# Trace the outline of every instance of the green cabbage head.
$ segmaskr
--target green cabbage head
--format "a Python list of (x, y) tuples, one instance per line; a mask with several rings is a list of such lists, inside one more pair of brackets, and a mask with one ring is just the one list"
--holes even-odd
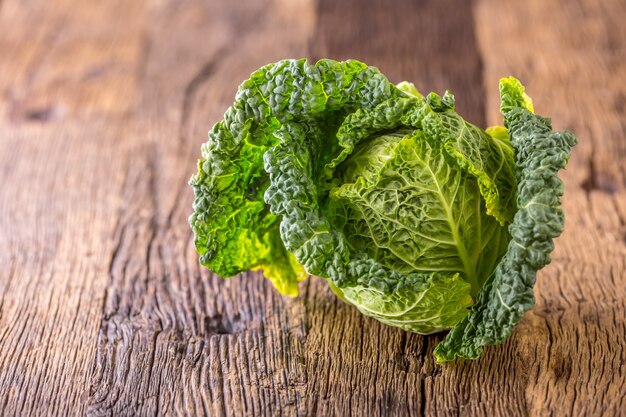
[(189, 181), (195, 192), (194, 213), (189, 217), (201, 263), (225, 278), (249, 269), (261, 269), (283, 295), (298, 295), (298, 283), (308, 274), (324, 277), (339, 298), (355, 306), (361, 312), (386, 324), (424, 334), (452, 329), (434, 351), (438, 362), (479, 357), (485, 345), (497, 344), (509, 336), (523, 313), (532, 307), (536, 271), (549, 263), (554, 238), (562, 232), (564, 220), (559, 205), (564, 188), (556, 173), (565, 166), (577, 138), (567, 132), (553, 132), (549, 120), (534, 114), (532, 103), (519, 81), (511, 77), (500, 80), (501, 109), (505, 125), (484, 130), (466, 122), (455, 110), (452, 93), (421, 95), (410, 82), (393, 85), (375, 68), (356, 61), (322, 60), (311, 66), (306, 60), (284, 60), (261, 68), (240, 86), (234, 103), (209, 133), (210, 140), (203, 145), (197, 173)]

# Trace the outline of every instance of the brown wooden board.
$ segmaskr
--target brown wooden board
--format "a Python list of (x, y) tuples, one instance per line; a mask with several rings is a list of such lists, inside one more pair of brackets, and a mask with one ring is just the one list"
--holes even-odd
[[(626, 2), (619, 0), (475, 0), (410, 0), (140, 1), (0, 0), (0, 415), (155, 416), (159, 415), (266, 416), (334, 415), (339, 416), (626, 416), (626, 24)], [(567, 229), (557, 241), (552, 264), (539, 273), (535, 294), (538, 301), (506, 343), (487, 349), (481, 360), (436, 366), (431, 352), (443, 335), (425, 337), (385, 326), (337, 300), (322, 279), (312, 278), (301, 284), (301, 297), (283, 299), (257, 271), (224, 281), (199, 266), (187, 220), (193, 196), (187, 184), (209, 128), (232, 102), (238, 84), (261, 65), (287, 57), (359, 59), (378, 67), (395, 83), (408, 78), (423, 92), (453, 90), (460, 114), (482, 127), (498, 123), (498, 78), (512, 74), (524, 81), (539, 113), (551, 116), (556, 129), (570, 129), (581, 139), (565, 172)]]

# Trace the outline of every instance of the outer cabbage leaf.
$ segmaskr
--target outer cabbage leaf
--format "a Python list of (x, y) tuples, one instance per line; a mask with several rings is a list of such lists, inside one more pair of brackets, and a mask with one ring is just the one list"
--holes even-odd
[[(328, 140), (340, 115), (356, 108), (373, 108), (384, 100), (394, 98), (400, 93), (378, 70), (356, 61), (339, 62), (323, 60), (312, 66), (304, 60), (285, 60), (261, 68), (239, 87), (235, 102), (226, 112), (223, 120), (215, 125), (209, 134), (210, 139), (202, 148), (202, 157), (198, 163), (198, 172), (190, 181), (195, 193), (194, 211), (189, 221), (195, 235), (195, 245), (202, 263), (221, 276), (227, 277), (248, 269), (262, 269), (282, 293), (297, 295), (297, 281), (303, 278), (302, 268), (290, 252), (304, 263), (310, 273), (322, 273), (320, 261), (332, 250), (324, 245), (331, 231), (321, 223), (312, 225), (312, 240), (298, 251), (294, 249), (306, 227), (294, 235), (285, 231), (299, 227), (296, 223), (286, 224), (279, 230), (282, 214), (279, 194), (267, 193), (272, 175), (278, 172), (279, 166), (265, 171), (263, 163), (284, 152), (290, 153), (289, 162), (303, 168), (298, 174), (309, 179), (308, 184), (299, 184), (298, 179), (281, 176), (281, 187), (309, 187), (296, 192), (295, 201), (307, 204), (309, 196), (313, 208), (317, 199), (316, 184), (311, 181), (318, 161), (326, 161), (325, 155), (337, 146)], [(291, 132), (299, 135), (300, 142), (280, 145), (280, 139)], [(276, 202), (277, 211), (269, 212), (264, 200)]]
[(451, 330), (446, 339), (435, 348), (435, 355), (438, 362), (450, 361), (458, 357), (477, 359), (481, 354), (484, 346), (500, 343), (510, 335), (524, 312), (534, 305), (533, 287), (537, 271), (550, 262), (550, 253), (553, 248), (553, 239), (563, 231), (564, 217), (560, 206), (564, 188), (556, 173), (565, 166), (577, 140), (570, 132), (552, 132), (550, 121), (532, 113), (532, 105), (519, 81), (511, 77), (500, 80), (501, 110), (515, 153), (518, 175), (517, 211), (509, 230), (512, 237), (507, 252), (498, 265), (492, 277), (479, 292), (476, 303), (466, 317)]

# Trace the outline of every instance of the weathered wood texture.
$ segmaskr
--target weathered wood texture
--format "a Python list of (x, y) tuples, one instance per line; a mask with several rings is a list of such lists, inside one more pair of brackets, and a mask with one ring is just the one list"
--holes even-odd
[[(241, 1), (163, 0), (127, 1), (1, 0), (0, 9), (0, 415), (88, 415), (93, 416), (220, 415), (454, 416), (461, 415), (544, 416), (626, 416), (626, 109), (626, 3), (621, 0), (356, 1), (310, 0)], [(539, 112), (553, 117), (555, 128), (574, 130), (581, 140), (565, 173), (567, 229), (557, 243), (552, 264), (540, 273), (536, 289), (537, 304), (506, 343), (487, 350), (482, 360), (435, 366), (431, 351), (442, 336), (423, 337), (384, 326), (336, 300), (322, 280), (311, 279), (302, 284), (302, 297), (282, 299), (257, 272), (224, 281), (199, 268), (187, 222), (192, 196), (186, 184), (207, 131), (232, 101), (238, 83), (259, 66), (283, 57), (358, 58), (378, 67), (394, 81), (411, 79), (423, 90), (454, 90), (461, 113), (480, 125), (498, 123), (497, 79), (513, 73), (525, 82)]]

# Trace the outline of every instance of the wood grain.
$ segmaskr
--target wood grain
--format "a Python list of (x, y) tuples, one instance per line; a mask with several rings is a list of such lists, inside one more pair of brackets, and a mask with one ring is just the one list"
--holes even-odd
[[(621, 0), (440, 1), (324, 0), (210, 1), (140, 0), (136, 1), (2, 0), (0, 4), (0, 317), (0, 415), (160, 416), (165, 415), (258, 416), (354, 415), (391, 416), (617, 416), (626, 414), (626, 305), (626, 26), (626, 4)], [(323, 280), (312, 278), (301, 284), (301, 297), (282, 299), (258, 273), (249, 272), (225, 281), (198, 266), (187, 221), (193, 196), (187, 184), (207, 131), (232, 101), (238, 84), (260, 65), (287, 57), (357, 58), (380, 68), (392, 81), (411, 80), (423, 91), (454, 91), (460, 112), (479, 126), (499, 123), (497, 79), (510, 73), (522, 79), (541, 114), (551, 115), (556, 129), (572, 129), (581, 140), (565, 173), (567, 229), (557, 243), (552, 264), (540, 273), (535, 291), (537, 304), (505, 344), (487, 349), (482, 360), (436, 366), (431, 352), (442, 336), (423, 337), (385, 326), (363, 316), (334, 297)]]

